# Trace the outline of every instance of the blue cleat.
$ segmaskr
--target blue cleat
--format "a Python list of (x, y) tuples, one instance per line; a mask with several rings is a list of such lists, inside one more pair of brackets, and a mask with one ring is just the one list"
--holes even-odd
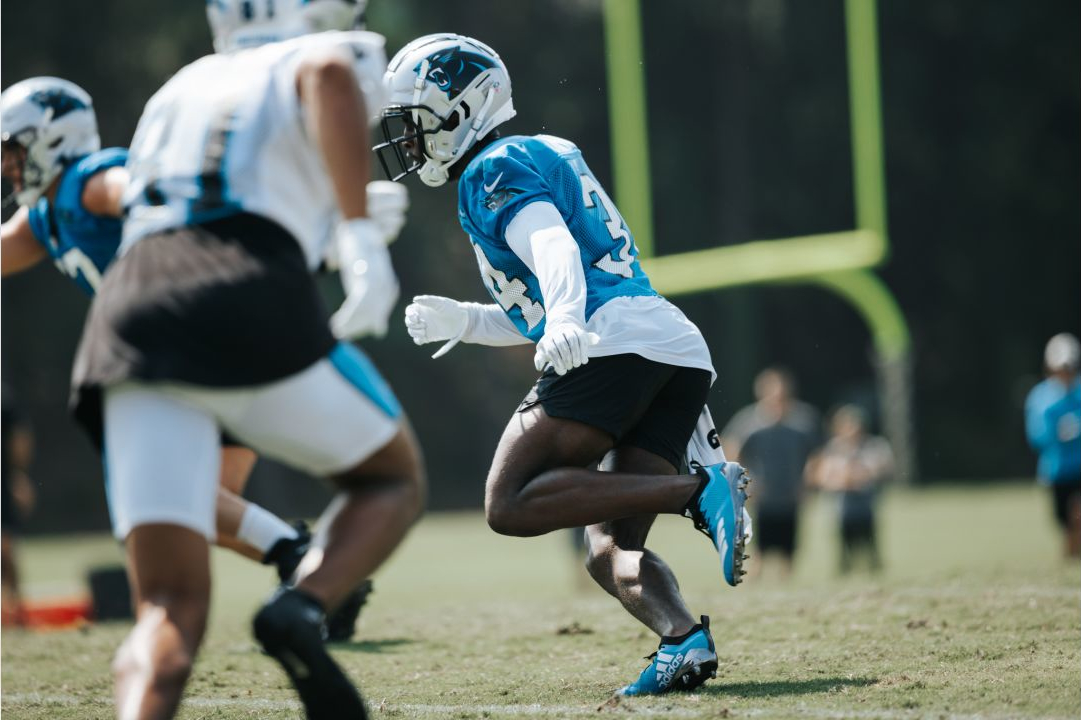
[(662, 637), (658, 650), (647, 658), (653, 660), (642, 672), (636, 681), (618, 690), (615, 694), (623, 696), (634, 696), (693, 690), (710, 678), (715, 677), (718, 664), (714, 643), (710, 633), (708, 616), (701, 616), (701, 626), (695, 626), (690, 633), (682, 638)]
[(696, 471), (702, 478), (702, 485), (685, 510), (685, 514), (693, 520), (695, 527), (710, 537), (720, 556), (722, 568), (726, 582), (732, 586), (738, 586), (746, 572), (741, 568), (746, 557), (745, 506), (748, 497), (746, 489), (752, 479), (742, 466), (732, 461), (720, 464), (700, 467)]

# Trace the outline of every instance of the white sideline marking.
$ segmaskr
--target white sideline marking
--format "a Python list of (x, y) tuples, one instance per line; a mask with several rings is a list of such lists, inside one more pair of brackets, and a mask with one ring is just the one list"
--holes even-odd
[[(386, 709), (429, 714), (446, 717), (459, 713), (486, 713), (490, 715), (511, 717), (550, 716), (561, 717), (606, 715), (605, 710), (592, 705), (585, 706), (524, 704), (501, 705), (469, 704), (456, 705), (399, 703), (387, 703)], [(880, 710), (852, 711), (788, 707), (784, 714), (827, 720), (863, 719), (916, 720), (930, 715), (942, 720), (1008, 720), (1016, 715), (984, 714), (960, 714), (921, 710)], [(732, 705), (718, 698), (716, 703), (703, 703), (696, 708), (647, 707), (637, 704), (632, 700), (624, 701), (611, 710), (617, 713), (633, 712), (638, 715), (668, 717), (702, 717), (710, 712), (710, 705), (725, 706), (736, 716), (771, 717), (777, 715), (777, 709), (752, 708), (741, 704)], [(112, 706), (114, 701), (108, 697), (85, 698), (67, 694), (3, 693), (2, 704), (5, 708), (42, 705), (83, 706)], [(249, 710), (300, 710), (299, 701), (240, 698), (185, 697), (182, 704), (193, 707), (209, 709), (234, 708)], [(377, 703), (369, 703), (369, 712), (378, 716), (379, 708)], [(1044, 720), (1058, 720), (1057, 716), (1046, 716)]]

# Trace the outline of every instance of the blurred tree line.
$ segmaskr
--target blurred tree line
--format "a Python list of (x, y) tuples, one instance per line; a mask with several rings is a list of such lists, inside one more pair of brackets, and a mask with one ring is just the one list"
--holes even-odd
[[(1043, 344), (1055, 332), (1081, 329), (1078, 137), (1080, 74), (1077, 1), (947, 0), (923, 4), (886, 0), (878, 5), (892, 259), (880, 271), (900, 302), (914, 334), (915, 407), (922, 474), (925, 479), (1030, 476), (1034, 465), (1023, 440), (1020, 399), (1039, 374)], [(788, 0), (642, 0), (657, 254), (853, 227), (843, 3)], [(518, 114), (509, 131), (558, 134), (578, 143), (599, 179), (611, 189), (601, 0), (434, 2), (430, 0), (372, 0), (368, 26), (388, 37), (388, 56), (414, 36), (443, 30), (472, 35), (496, 47), (512, 72)], [(0, 11), (2, 86), (44, 73), (72, 79), (94, 95), (104, 145), (127, 145), (144, 102), (177, 68), (211, 50), (203, 3), (193, 0), (103, 0), (93, 3), (58, 0), (41, 3), (4, 3)], [(751, 399), (751, 378), (762, 365), (780, 363), (794, 370), (804, 398), (825, 410), (841, 401), (874, 402), (869, 332), (850, 308), (833, 296), (807, 286), (758, 286), (682, 298), (677, 302), (707, 336), (720, 375), (710, 405), (719, 424)], [(106, 524), (99, 459), (65, 414), (68, 372), (88, 300), (52, 268), (45, 266), (3, 283), (3, 369), (35, 425), (39, 448), (33, 471), (41, 490), (36, 530), (100, 528)], [(385, 340), (362, 342), (399, 394), (426, 449), (434, 509), (480, 505), (484, 476), (501, 428), (534, 379), (531, 350), (462, 346), (435, 362), (396, 325)], [(472, 252), (456, 221), (454, 189), (433, 190), (411, 181), (413, 210), (393, 253), (405, 300), (422, 292), (485, 300)], [(286, 514), (313, 514), (328, 495), (271, 463), (260, 463), (249, 495)], [(329, 305), (341, 298), (335, 278), (323, 280)]]

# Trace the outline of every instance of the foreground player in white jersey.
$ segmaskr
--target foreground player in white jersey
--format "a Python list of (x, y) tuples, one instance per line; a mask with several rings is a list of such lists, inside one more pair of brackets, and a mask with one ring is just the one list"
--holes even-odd
[[(687, 445), (703, 413), (713, 371), (708, 350), (699, 331), (679, 310), (657, 294), (642, 271), (629, 230), (573, 143), (547, 135), (499, 137), (496, 127), (513, 116), (510, 77), (492, 48), (458, 35), (430, 35), (409, 43), (391, 60), (386, 77), (391, 103), (383, 112), (385, 142), (376, 149), (394, 180), (414, 172), (430, 187), (457, 180), (459, 219), (473, 246), (484, 283), (496, 303), (481, 305), (432, 296), (418, 296), (406, 311), (406, 326), (417, 344), (450, 340), (438, 356), (457, 341), (496, 345), (536, 342), (536, 369), (545, 371), (507, 426), (495, 454), (486, 487), (486, 514), (491, 528), (504, 535), (533, 536), (561, 528), (587, 526), (590, 574), (632, 614), (662, 638), (652, 663), (620, 693), (634, 695), (697, 687), (716, 671), (717, 657), (705, 615), (698, 623), (684, 604), (669, 566), (644, 546), (657, 513), (687, 514), (710, 536), (719, 553), (725, 581), (737, 585), (742, 574), (746, 474), (736, 463), (723, 463), (723, 453), (688, 475), (680, 472)], [(399, 173), (390, 173), (384, 154), (399, 162)]]
[(362, 352), (334, 338), (310, 273), (322, 261), (329, 238), (336, 237), (348, 299), (332, 320), (340, 337), (383, 333), (398, 290), (383, 234), (367, 216), (368, 120), (379, 105), (384, 58), (381, 35), (331, 32), (204, 58), (180, 70), (148, 103), (131, 146), (121, 254), (105, 275), (90, 310), (73, 372), (74, 413), (93, 431), (103, 432), (115, 534), (125, 540), (137, 605), (137, 624), (116, 655), (117, 710), (120, 718), (168, 718), (175, 712), (205, 629), (210, 583), (206, 539), (213, 536), (214, 493), (222, 430), (263, 455), (333, 479), (340, 492), (321, 520), (321, 532), (301, 565), (297, 586), (277, 592), (257, 614), (253, 625), (258, 642), (289, 673), (310, 718), (364, 718), (364, 705), (355, 688), (322, 646), (321, 626), (326, 613), (393, 551), (421, 511), (425, 486), (419, 450), (394, 394)]
[[(3, 175), (15, 189), (14, 198), (22, 207), (2, 226), (2, 272), (4, 277), (29, 269), (50, 256), (60, 270), (91, 296), (115, 257), (121, 235), (121, 198), (128, 181), (126, 148), (101, 149), (94, 109), (89, 94), (74, 84), (58, 78), (41, 77), (14, 84), (0, 94), (0, 117), (3, 129)], [(305, 527), (294, 527), (265, 509), (241, 497), (257, 458), (251, 450), (228, 442), (222, 448), (221, 486), (217, 498), (216, 542), (254, 560), (274, 565), (282, 582), (290, 581), (311, 539)], [(292, 5), (273, 0), (214, 0), (206, 9), (217, 52), (230, 52), (329, 29), (351, 29), (362, 19), (364, 4), (342, 0), (291, 1)], [(409, 202), (403, 185), (375, 180), (367, 185), (368, 212), (390, 241), (397, 237)], [(327, 620), (327, 640), (342, 641), (352, 637), (359, 612), (371, 589), (371, 581), (364, 581)]]
[[(18, 82), (0, 93), (0, 124), (2, 128), (3, 178), (10, 182), (20, 207), (0, 229), (0, 242), (3, 277), (26, 271), (50, 256), (59, 270), (91, 296), (114, 258), (121, 239), (121, 198), (128, 179), (125, 168), (127, 149), (116, 148), (101, 149), (92, 99), (81, 87), (60, 78), (40, 77)], [(256, 458), (250, 450), (236, 446), (223, 447), (217, 513), (217, 542), (247, 557), (276, 565), (283, 582), (291, 577), (310, 539), (276, 516), (240, 497)]]

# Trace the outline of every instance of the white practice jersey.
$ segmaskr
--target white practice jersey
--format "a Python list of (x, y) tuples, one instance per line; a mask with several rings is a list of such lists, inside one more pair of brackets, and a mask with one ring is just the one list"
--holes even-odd
[(241, 212), (255, 213), (281, 224), (298, 240), (312, 269), (318, 266), (339, 215), (334, 193), (318, 148), (307, 131), (295, 80), (300, 63), (313, 53), (337, 49), (354, 59), (354, 66), (372, 123), (378, 119), (383, 103), (382, 77), (386, 67), (383, 36), (371, 32), (351, 31), (314, 34), (235, 53), (206, 56), (180, 70), (149, 100), (135, 132), (127, 168), (132, 176), (123, 201), (127, 212), (120, 253), (150, 233), (205, 222)]

